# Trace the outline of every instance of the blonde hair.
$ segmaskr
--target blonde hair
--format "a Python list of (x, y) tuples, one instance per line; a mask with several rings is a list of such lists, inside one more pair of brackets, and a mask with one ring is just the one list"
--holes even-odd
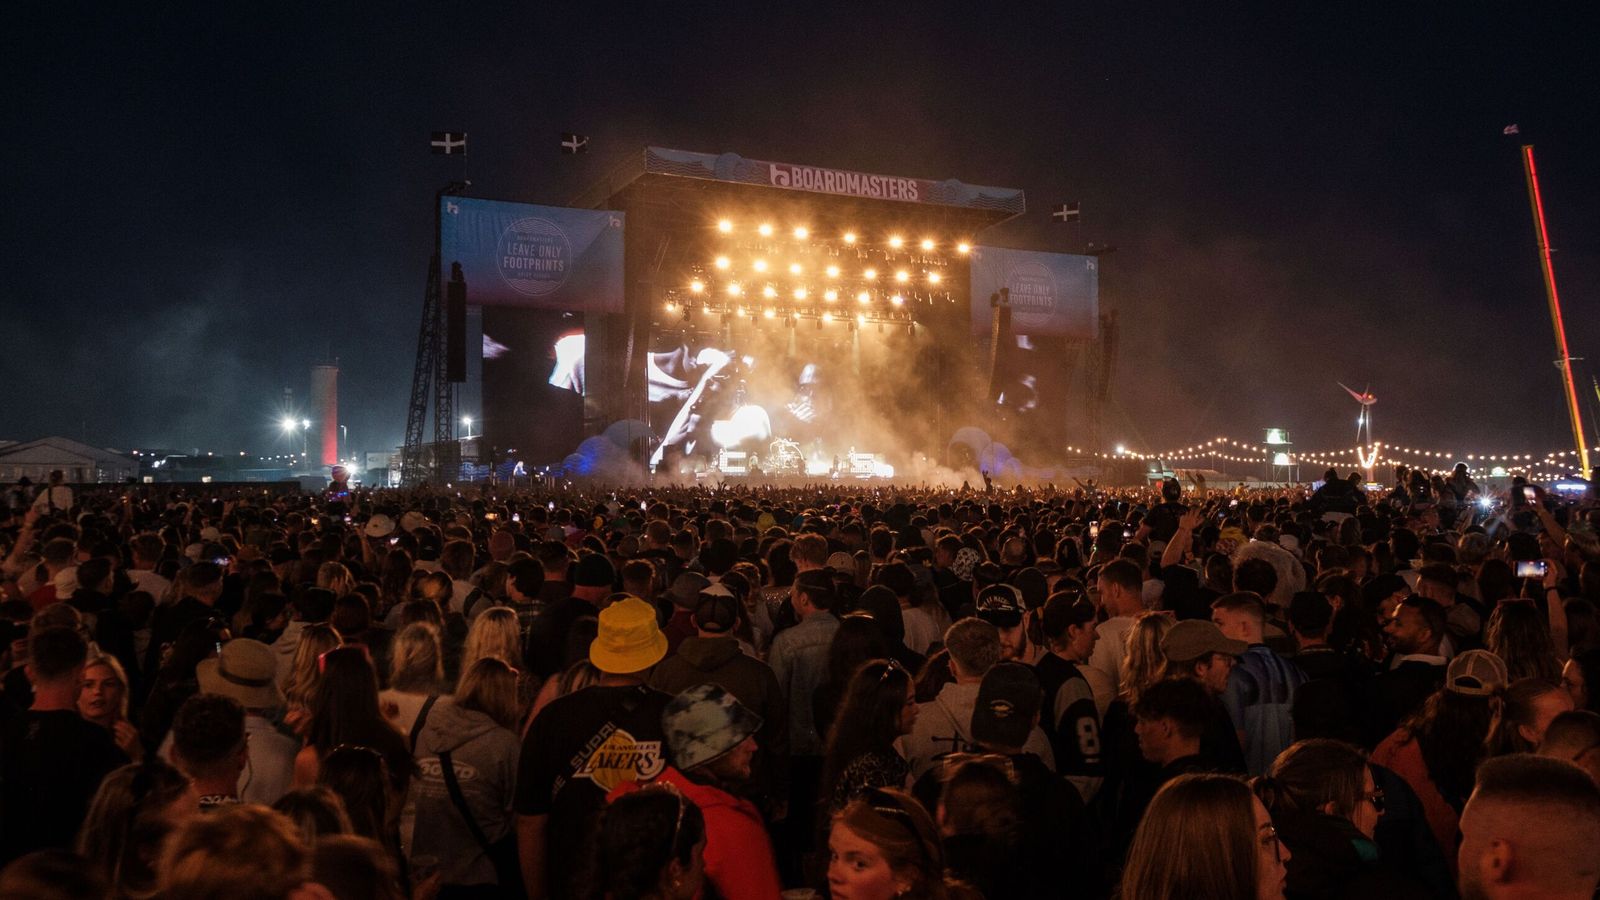
[(442, 645), (439, 630), (429, 622), (413, 622), (401, 630), (392, 642), (389, 689), (409, 693), (435, 693), (444, 678)]
[(296, 651), (290, 674), (282, 686), (288, 707), (308, 708), (322, 677), (317, 660), (322, 654), (341, 645), (343, 641), (337, 630), (325, 623), (305, 625)]
[(259, 805), (240, 804), (222, 808), (187, 822), (170, 836), (163, 851), (158, 871), (160, 896), (174, 900), (208, 900), (225, 897), (235, 900), (281, 900), (311, 879), (311, 855), (289, 817)]
[(515, 729), (519, 723), (521, 708), (518, 699), (518, 678), (511, 666), (503, 660), (493, 657), (486, 657), (475, 662), (463, 671), (454, 698), (454, 703), (458, 708), (478, 711), (487, 715), (504, 728)]
[(1174, 623), (1173, 617), (1158, 611), (1145, 611), (1136, 617), (1126, 637), (1125, 653), (1121, 671), (1122, 684), (1120, 696), (1131, 706), (1137, 702), (1141, 693), (1150, 686), (1163, 678), (1166, 658), (1161, 649), (1161, 640)]
[(460, 669), (465, 672), (481, 659), (490, 658), (499, 659), (514, 668), (520, 668), (522, 662), (520, 626), (516, 612), (508, 607), (492, 607), (480, 614), (473, 623), (467, 635), (463, 650)]
[(86, 677), (89, 670), (97, 666), (102, 666), (110, 670), (122, 687), (122, 694), (118, 714), (121, 719), (127, 720), (129, 713), (129, 695), (131, 691), (130, 684), (124, 668), (119, 661), (113, 655), (102, 654), (91, 657), (85, 664), (84, 671)]
[(356, 585), (356, 580), (348, 568), (341, 563), (334, 561), (322, 563), (317, 572), (316, 587), (332, 591), (336, 597), (344, 597), (353, 591)]

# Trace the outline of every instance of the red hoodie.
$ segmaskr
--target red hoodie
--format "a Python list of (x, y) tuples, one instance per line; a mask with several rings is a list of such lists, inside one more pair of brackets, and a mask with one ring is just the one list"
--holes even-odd
[[(705, 876), (715, 895), (732, 900), (769, 900), (780, 896), (781, 888), (771, 842), (760, 814), (752, 803), (713, 786), (694, 782), (670, 765), (651, 784), (665, 782), (674, 786), (700, 809), (706, 823), (706, 839), (704, 852)], [(635, 782), (624, 782), (607, 794), (608, 802), (646, 786)]]

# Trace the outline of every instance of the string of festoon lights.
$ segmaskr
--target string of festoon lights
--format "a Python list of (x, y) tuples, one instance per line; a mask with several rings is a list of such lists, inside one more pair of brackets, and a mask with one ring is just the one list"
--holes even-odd
[[(1120, 446), (1110, 453), (1095, 453), (1099, 457), (1182, 462), (1209, 459), (1251, 464), (1270, 464), (1281, 453), (1294, 464), (1311, 463), (1333, 467), (1356, 465), (1365, 468), (1403, 466), (1439, 475), (1449, 474), (1457, 461), (1466, 463), (1469, 471), (1484, 474), (1525, 474), (1540, 465), (1560, 470), (1565, 459), (1577, 457), (1576, 450), (1559, 450), (1546, 453), (1459, 453), (1409, 447), (1380, 441), (1365, 447), (1357, 445), (1329, 450), (1295, 451), (1284, 445), (1261, 445), (1225, 436), (1183, 447), (1157, 452), (1136, 451)], [(1540, 480), (1562, 477), (1554, 472), (1537, 471), (1532, 474)], [(1442, 468), (1436, 464), (1442, 461), (1448, 463)]]

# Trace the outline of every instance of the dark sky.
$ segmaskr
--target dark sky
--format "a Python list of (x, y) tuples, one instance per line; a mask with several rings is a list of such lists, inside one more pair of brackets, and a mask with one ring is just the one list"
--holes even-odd
[[(1569, 444), (1516, 142), (1499, 132), (1514, 121), (1537, 146), (1573, 355), (1600, 354), (1600, 71), (1595, 13), (1535, 14), (1544, 4), (1341, 4), (1250, 4), (1042, 4), (1026, 15), (1007, 4), (627, 4), (607, 14), (591, 3), (388, 5), (363, 12), (274, 4), (140, 4), (132, 11), (33, 2), (8, 7), (3, 41), (5, 194), (0, 439), (64, 434), (100, 444), (270, 450), (283, 387), (305, 397), (308, 366), (337, 355), (352, 448), (390, 449), (402, 435), (430, 233), (431, 193), (457, 170), (426, 149), (430, 129), (468, 129), (475, 194), (562, 204), (624, 153), (645, 144), (1025, 189), (1032, 211), (987, 236), (997, 244), (1074, 252), (1090, 241), (1116, 245), (1102, 283), (1124, 325), (1109, 439), (1155, 448), (1286, 424), (1304, 448), (1351, 444), (1355, 406), (1333, 382), (1373, 385), (1378, 438), (1441, 449), (1545, 450)], [(558, 133), (569, 129), (592, 135), (595, 152), (575, 159), (555, 152)], [(1064, 200), (1082, 201), (1082, 225), (1054, 225), (1047, 209)]]

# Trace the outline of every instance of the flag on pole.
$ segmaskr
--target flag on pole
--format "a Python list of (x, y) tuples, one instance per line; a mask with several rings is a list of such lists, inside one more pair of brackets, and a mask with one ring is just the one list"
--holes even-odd
[(1504, 127), (1502, 133), (1507, 136), (1518, 135), (1520, 134), (1519, 126), (1514, 123)]
[(467, 133), (442, 132), (436, 131), (432, 132), (431, 145), (432, 152), (437, 155), (453, 155), (457, 154), (466, 155)]
[(1070, 222), (1074, 222), (1080, 220), (1080, 204), (1076, 202), (1071, 203), (1064, 203), (1057, 210), (1052, 213), (1052, 217), (1058, 219), (1063, 223)]
[(587, 152), (589, 140), (588, 136), (571, 133), (563, 133), (561, 144), (564, 153), (575, 154)]

